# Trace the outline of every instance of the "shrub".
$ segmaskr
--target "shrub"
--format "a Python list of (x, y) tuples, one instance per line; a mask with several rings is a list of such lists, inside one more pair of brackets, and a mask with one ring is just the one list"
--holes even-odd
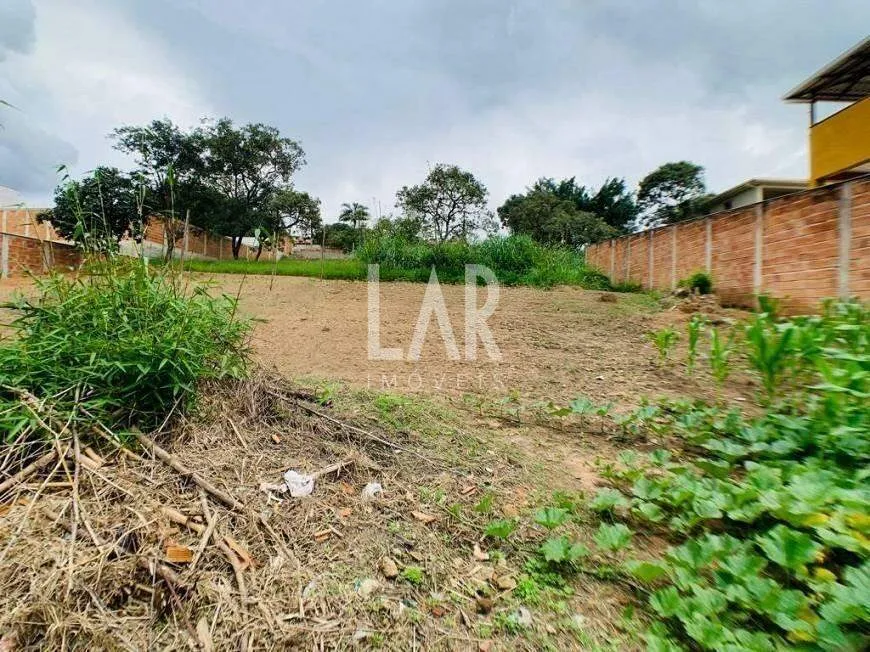
[(381, 265), (382, 278), (422, 281), (428, 280), (431, 268), (435, 267), (439, 280), (445, 282), (463, 282), (465, 277), (465, 266), (469, 264), (481, 264), (491, 268), (501, 284), (512, 285), (520, 284), (547, 287), (561, 284), (582, 286), (591, 289), (609, 289), (610, 283), (604, 275), (587, 267), (581, 255), (568, 248), (542, 246), (526, 235), (492, 237), (480, 243), (468, 243), (464, 241), (451, 241), (435, 244), (408, 239), (390, 232), (372, 232), (366, 241), (356, 251), (356, 257), (363, 263)]
[(157, 427), (171, 410), (192, 396), (199, 381), (227, 376), (238, 377), (246, 373), (248, 324), (236, 317), (234, 299), (227, 297), (210, 297), (202, 287), (188, 291), (169, 269), (154, 274), (142, 261), (111, 262), (94, 268), (92, 274), (75, 280), (57, 276), (38, 282), (38, 297), (9, 304), (20, 314), (12, 325), (20, 335), (0, 345), (0, 428), (8, 442), (27, 436), (51, 436), (53, 432), (78, 428), (84, 438), (98, 422), (113, 431), (136, 425), (145, 428)]
[(679, 287), (684, 287), (693, 292), (697, 291), (700, 294), (712, 294), (713, 286), (712, 278), (707, 272), (699, 271), (694, 273), (687, 278), (682, 280), (678, 283)]

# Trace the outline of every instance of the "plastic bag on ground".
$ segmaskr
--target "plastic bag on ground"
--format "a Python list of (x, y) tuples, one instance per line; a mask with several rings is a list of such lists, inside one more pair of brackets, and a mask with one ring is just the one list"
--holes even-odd
[(314, 487), (314, 477), (312, 476), (301, 474), (292, 469), (285, 472), (283, 478), (292, 497), (302, 497), (310, 495), (313, 491)]

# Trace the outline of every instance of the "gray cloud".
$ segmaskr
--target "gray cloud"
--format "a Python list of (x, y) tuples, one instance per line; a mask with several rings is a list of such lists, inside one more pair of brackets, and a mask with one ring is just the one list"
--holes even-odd
[[(806, 116), (800, 108), (781, 103), (782, 94), (859, 39), (870, 22), (870, 5), (860, 0), (841, 0), (834, 12), (826, 0), (723, 2), (716, 0), (674, 0), (654, 3), (631, 0), (424, 0), (310, 3), (228, 0), (85, 0), (95, 33), (126, 31), (136, 42), (120, 41), (73, 63), (91, 74), (97, 67), (99, 84), (50, 90), (51, 110), (39, 111), (42, 128), (76, 144), (84, 170), (115, 156), (103, 135), (122, 122), (138, 122), (165, 114), (188, 124), (200, 112), (274, 124), (304, 145), (310, 163), (299, 176), (299, 184), (321, 196), (329, 219), (342, 201), (379, 199), (384, 206), (391, 206), (396, 188), (421, 177), (430, 163), (446, 161), (469, 167), (489, 185), (494, 205), (540, 176), (576, 176), (584, 183), (598, 183), (608, 176), (626, 176), (631, 184), (663, 161), (687, 158), (707, 166), (709, 184), (716, 190), (753, 176), (800, 176), (806, 174)], [(37, 43), (30, 58), (39, 58), (48, 45), (39, 28), (59, 6), (58, 0), (37, 0)], [(58, 32), (53, 62), (81, 49), (81, 39)], [(135, 98), (146, 87), (147, 103)]]
[(57, 170), (60, 165), (74, 165), (77, 161), (77, 150), (70, 144), (30, 123), (24, 113), (18, 110), (0, 111), (0, 122), (3, 126), (0, 130), (0, 184), (14, 189), (24, 196), (42, 196), (56, 184), (58, 179)]
[(0, 7), (0, 61), (4, 60), (8, 51), (24, 53), (31, 51), (35, 41), (35, 11), (31, 0), (5, 0)]

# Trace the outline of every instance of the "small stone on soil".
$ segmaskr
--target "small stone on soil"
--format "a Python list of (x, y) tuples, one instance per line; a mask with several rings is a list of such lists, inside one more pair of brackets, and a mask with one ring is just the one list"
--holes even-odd
[(388, 557), (384, 557), (381, 561), (379, 565), (382, 574), (388, 579), (393, 579), (397, 577), (399, 573), (397, 565), (395, 561)]
[(516, 587), (517, 583), (512, 577), (508, 576), (499, 576), (495, 581), (497, 586), (500, 590), (507, 591), (512, 590)]
[(478, 597), (475, 603), (476, 611), (480, 614), (487, 614), (491, 612), (494, 605), (493, 600), (489, 598), (482, 597)]

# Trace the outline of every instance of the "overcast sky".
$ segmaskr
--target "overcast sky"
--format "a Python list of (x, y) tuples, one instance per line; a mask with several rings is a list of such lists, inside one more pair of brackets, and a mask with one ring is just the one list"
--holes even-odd
[(489, 187), (493, 208), (541, 176), (576, 177), (583, 184), (598, 184), (609, 176), (626, 177), (632, 185), (664, 161), (688, 159), (706, 166), (708, 186), (716, 192), (753, 176), (805, 177), (807, 110), (780, 101), (783, 94), (866, 35), (870, 20), (870, 1), (851, 0), (331, 0), (0, 0), (0, 97), (18, 108), (0, 110), (0, 184), (17, 189), (31, 205), (45, 205), (50, 200), (58, 165), (66, 164), (75, 176), (104, 163), (130, 166), (105, 137), (114, 127), (166, 116), (188, 127), (204, 116), (270, 123), (301, 143), (309, 161), (295, 183), (323, 199), (325, 217), (331, 222), (341, 201), (380, 202), (383, 211), (391, 211), (397, 187), (421, 180), (430, 164), (447, 161), (472, 170)]

